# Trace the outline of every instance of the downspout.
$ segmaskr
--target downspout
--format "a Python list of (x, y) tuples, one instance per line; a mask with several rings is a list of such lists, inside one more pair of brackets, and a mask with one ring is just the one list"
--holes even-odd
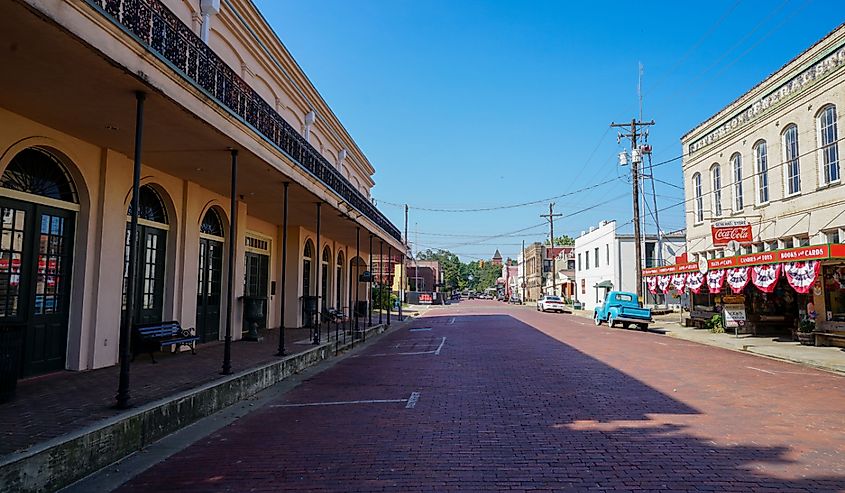
[(201, 40), (208, 45), (208, 40), (211, 20), (211, 16), (219, 14), (220, 8), (220, 0), (201, 0), (200, 4), (201, 20), (202, 18), (200, 33)]

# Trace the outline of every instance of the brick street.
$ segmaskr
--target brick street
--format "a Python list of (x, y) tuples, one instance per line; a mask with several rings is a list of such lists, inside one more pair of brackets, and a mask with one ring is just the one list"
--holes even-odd
[(606, 491), (845, 491), (845, 401), (843, 377), (787, 363), (647, 333), (593, 326), (591, 320), (488, 301), (471, 301), (433, 310), (312, 378), (288, 393), (143, 472), (119, 489), (124, 492), (279, 491)]

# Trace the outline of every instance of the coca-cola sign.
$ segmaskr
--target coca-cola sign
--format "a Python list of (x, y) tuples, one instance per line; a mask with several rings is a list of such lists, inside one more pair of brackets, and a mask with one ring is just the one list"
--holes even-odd
[(745, 221), (738, 220), (736, 221), (726, 221), (714, 222), (711, 227), (713, 244), (715, 246), (724, 246), (733, 241), (746, 245), (751, 244), (753, 240), (752, 227)]

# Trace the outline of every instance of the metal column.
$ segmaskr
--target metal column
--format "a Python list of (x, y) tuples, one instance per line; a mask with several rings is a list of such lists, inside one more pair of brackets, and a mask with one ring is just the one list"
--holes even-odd
[(282, 257), (281, 261), (282, 265), (280, 283), (281, 283), (280, 292), (280, 317), (279, 342), (277, 356), (285, 356), (286, 352), (285, 343), (285, 324), (286, 292), (287, 249), (288, 221), (289, 193), (289, 182), (284, 182), (283, 216), (282, 249)]
[[(372, 283), (371, 280), (367, 282), (368, 290), (368, 297), (369, 301), (368, 306), (368, 328), (372, 326), (373, 304)], [(369, 236), (369, 258), (368, 269), (370, 273), (370, 279), (372, 279), (373, 273), (373, 263), (372, 244), (373, 236), (371, 233)]]
[(313, 343), (316, 344), (320, 344), (321, 330), (321, 322), (320, 318), (321, 312), (321, 295), (322, 291), (321, 280), (322, 282), (321, 274), (322, 254), (320, 240), (321, 214), (321, 204), (319, 201), (316, 205), (316, 249), (315, 258), (317, 267), (316, 272), (316, 280), (317, 290), (316, 295), (317, 301), (315, 318), (316, 320), (316, 326), (314, 330)]
[(134, 326), (135, 296), (138, 272), (137, 262), (138, 252), (138, 224), (142, 142), (145, 93), (138, 91), (136, 95), (136, 111), (135, 144), (133, 162), (133, 181), (132, 190), (128, 261), (128, 281), (126, 293), (126, 305), (120, 329), (119, 342), (120, 365), (119, 382), (115, 407), (119, 409), (125, 409), (129, 407), (130, 394), (129, 390), (131, 350), (130, 346), (131, 332)]
[[(379, 263), (379, 302), (381, 305), (383, 298), (384, 276), (384, 268), (383, 245), (383, 240), (380, 240)], [(380, 305), (379, 310), (379, 324), (382, 325), (382, 309)]]
[[(387, 316), (387, 324), (389, 327), (391, 322), (392, 294), (392, 283), (389, 289), (390, 296), (388, 301)], [(388, 272), (391, 273), (393, 272), (392, 259), (392, 245), (389, 245), (388, 254)], [(390, 274), (387, 278), (390, 279)]]
[(355, 306), (353, 311), (355, 314), (355, 318), (354, 331), (352, 337), (354, 342), (355, 334), (359, 328), (359, 322), (357, 314), (357, 309), (360, 301), (359, 290), (359, 269), (360, 265), (359, 261), (360, 257), (360, 227), (356, 225), (356, 246), (355, 269), (354, 288), (355, 286)]
[(234, 279), (235, 253), (237, 242), (236, 226), (237, 220), (237, 161), (238, 151), (235, 149), (231, 149), (231, 175), (229, 237), (228, 261), (227, 284), (226, 315), (226, 326), (224, 342), (224, 359), (221, 373), (227, 375), (232, 373), (231, 362), (232, 324), (234, 292)]

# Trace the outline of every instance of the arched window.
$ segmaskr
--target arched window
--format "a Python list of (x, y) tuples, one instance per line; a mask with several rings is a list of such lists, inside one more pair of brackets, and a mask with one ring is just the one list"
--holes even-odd
[[(140, 188), (139, 199), (139, 209), (138, 218), (164, 224), (168, 224), (167, 213), (163, 202), (157, 191), (150, 185), (145, 185)], [(127, 215), (132, 216), (132, 204), (130, 200), (130, 204), (127, 211)]]
[(793, 124), (787, 127), (783, 134), (784, 159), (785, 169), (784, 168), (787, 195), (799, 194), (801, 190), (800, 173), (798, 135), (797, 126)]
[(836, 107), (831, 104), (822, 109), (818, 117), (818, 127), (819, 141), (821, 156), (822, 174), (821, 172), (822, 183), (826, 185), (840, 180), (840, 172), (838, 158), (838, 137)]
[(306, 241), (303, 252), (303, 276), (302, 280), (303, 288), (303, 296), (308, 296), (312, 293), (310, 289), (311, 283), (311, 269), (313, 258), (313, 251), (314, 249), (313, 244), (310, 239)]
[(338, 252), (336, 268), (336, 274), (335, 278), (336, 288), (336, 308), (340, 309), (343, 305), (343, 285), (343, 273), (344, 259), (343, 252)]
[(721, 193), (722, 185), (720, 165), (716, 164), (711, 169), (711, 181), (713, 197), (713, 212), (715, 216), (722, 216), (722, 210)]
[(77, 193), (72, 180), (63, 166), (54, 155), (38, 148), (28, 148), (15, 155), (0, 178), (0, 187), (13, 190), (73, 203), (78, 203)]
[(767, 146), (766, 141), (760, 141), (753, 147), (755, 163), (755, 181), (757, 185), (757, 201), (758, 205), (769, 203), (769, 188), (767, 154)]
[[(703, 201), (702, 188), (701, 173), (695, 173), (692, 178), (694, 195), (695, 200), (694, 204), (695, 222), (703, 222)], [(579, 265), (580, 263), (580, 253), (579, 255)]]
[(731, 158), (731, 164), (733, 172), (734, 190), (734, 212), (741, 211), (744, 207), (744, 203), (743, 186), (742, 182), (743, 178), (742, 165), (742, 159), (740, 153), (734, 153)]
[(224, 235), (224, 230), (222, 221), (217, 211), (213, 207), (206, 212), (206, 213), (200, 226), (200, 232), (206, 234), (223, 238)]

